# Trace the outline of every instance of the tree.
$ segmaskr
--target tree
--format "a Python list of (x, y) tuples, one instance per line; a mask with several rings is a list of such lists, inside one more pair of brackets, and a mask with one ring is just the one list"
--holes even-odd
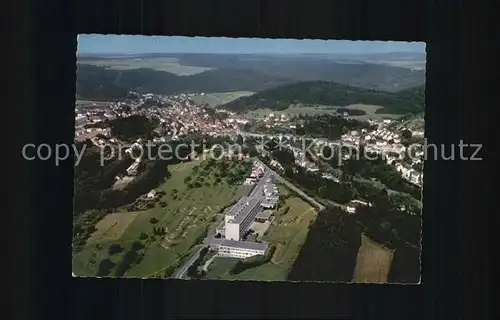
[(109, 255), (113, 255), (118, 253), (123, 252), (124, 248), (119, 244), (112, 244), (108, 249), (108, 253)]
[(132, 244), (132, 248), (134, 251), (138, 251), (142, 249), (143, 247), (144, 249), (144, 245), (141, 242), (137, 241), (136, 241)]
[(153, 217), (148, 221), (152, 224), (154, 224), (158, 223), (159, 220), (157, 218)]
[(107, 258), (103, 260), (99, 263), (99, 265), (98, 270), (96, 275), (99, 276), (105, 276), (109, 275), (111, 271), (115, 266), (116, 264), (113, 262), (108, 258)]
[(243, 135), (237, 135), (236, 139), (236, 143), (240, 146), (242, 146), (244, 142), (244, 140), (242, 136)]
[(411, 130), (405, 129), (401, 131), (401, 136), (403, 139), (408, 140), (412, 138), (412, 132), (410, 131)]

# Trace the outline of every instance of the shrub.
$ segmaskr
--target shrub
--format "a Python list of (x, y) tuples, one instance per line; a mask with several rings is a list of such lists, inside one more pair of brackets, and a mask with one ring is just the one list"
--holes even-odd
[(108, 249), (108, 254), (111, 255), (113, 255), (121, 252), (125, 249), (119, 244), (112, 244)]

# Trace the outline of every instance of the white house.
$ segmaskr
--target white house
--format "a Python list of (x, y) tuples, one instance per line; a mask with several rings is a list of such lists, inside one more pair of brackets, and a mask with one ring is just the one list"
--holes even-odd
[(369, 203), (359, 200), (353, 200), (349, 202), (346, 208), (346, 209), (348, 213), (355, 213), (359, 207), (364, 206), (371, 206), (371, 203)]
[(152, 190), (147, 194), (147, 198), (150, 199), (154, 199), (157, 193), (156, 190), (152, 189), (154, 190)]
[(209, 239), (207, 238), (204, 243), (217, 250), (219, 256), (228, 257), (239, 258), (243, 259), (257, 255), (265, 255), (268, 245), (265, 243), (261, 243), (246, 241), (238, 241), (223, 239), (214, 239), (216, 238)]

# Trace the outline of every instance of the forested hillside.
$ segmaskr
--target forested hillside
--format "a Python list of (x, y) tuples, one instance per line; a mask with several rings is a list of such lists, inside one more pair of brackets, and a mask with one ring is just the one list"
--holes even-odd
[[(366, 88), (375, 88), (381, 90), (393, 91), (421, 85), (425, 83), (425, 71), (379, 64), (362, 62), (363, 58), (356, 63), (340, 63), (332, 54), (322, 55), (276, 55), (252, 54), (245, 55), (223, 54), (174, 54), (168, 56), (179, 59), (181, 65), (199, 66), (218, 69), (251, 70), (277, 77), (282, 77), (296, 81), (331, 81)], [(373, 60), (382, 59), (374, 55)]]
[(222, 92), (245, 91), (257, 92), (293, 83), (308, 81), (331, 81), (363, 88), (391, 91), (421, 85), (425, 82), (425, 72), (396, 67), (377, 64), (357, 63), (338, 63), (328, 58), (313, 58), (305, 56), (283, 56), (186, 54), (175, 55), (181, 65), (205, 67), (214, 69), (189, 76), (179, 76), (172, 73), (150, 69), (135, 69), (125, 70), (109, 69), (94, 65), (91, 58), (79, 58), (77, 73), (77, 95), (84, 99), (117, 99), (127, 95), (127, 91), (136, 91), (146, 93), (170, 94), (196, 92)]
[(402, 114), (412, 112), (424, 112), (425, 90), (424, 86), (422, 86), (393, 93), (350, 86), (332, 82), (318, 81), (311, 81), (309, 82), (301, 82), (263, 91), (250, 96), (239, 98), (220, 107), (222, 108), (240, 112), (262, 108), (266, 108), (276, 110), (284, 110), (291, 104), (298, 104), (296, 103), (323, 105), (338, 106), (345, 106), (353, 104), (361, 104), (376, 105), (384, 107), (377, 112), (384, 113), (389, 113)]
[(256, 71), (246, 70), (212, 70), (189, 76), (178, 76), (171, 73), (149, 69), (119, 70), (108, 69), (79, 63), (77, 71), (77, 97), (84, 99), (111, 99), (124, 98), (130, 90), (142, 93), (170, 94), (185, 93), (216, 92), (251, 91), (260, 91), (291, 83), (293, 80), (267, 75)]

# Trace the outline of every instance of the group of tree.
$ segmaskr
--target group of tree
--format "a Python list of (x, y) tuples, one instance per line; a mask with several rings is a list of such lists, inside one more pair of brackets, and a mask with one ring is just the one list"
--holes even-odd
[(323, 198), (339, 203), (347, 203), (353, 199), (355, 195), (355, 193), (351, 186), (347, 183), (337, 182), (331, 180), (325, 179), (319, 174), (315, 172), (310, 172), (303, 168), (297, 166), (293, 168), (291, 167), (285, 167), (285, 176), (288, 180), (293, 182), (306, 192), (312, 195), (318, 195)]
[(307, 238), (288, 276), (288, 280), (297, 281), (318, 281), (349, 282), (352, 280), (356, 259), (358, 249), (360, 244), (361, 228), (353, 221), (351, 216), (347, 215), (343, 210), (337, 207), (329, 207), (319, 213), (315, 221), (310, 228)]
[(142, 250), (144, 246), (141, 242), (135, 241), (132, 245), (129, 251), (126, 252), (124, 256), (120, 262), (116, 267), (114, 275), (117, 277), (123, 277), (126, 273), (133, 265), (138, 264), (142, 260), (143, 254)]
[(339, 116), (327, 114), (323, 114), (321, 115), (305, 115), (301, 120), (302, 126), (297, 127), (296, 134), (300, 136), (317, 137), (326, 138), (332, 140), (337, 140), (344, 134), (351, 131), (372, 128), (368, 123), (352, 119), (347, 119)]
[(155, 235), (162, 236), (166, 235), (166, 231), (165, 227), (160, 226), (156, 226), (154, 227), (153, 228), (153, 234)]
[(141, 115), (134, 115), (127, 117), (120, 117), (109, 121), (108, 124), (111, 130), (112, 135), (117, 137), (119, 140), (129, 141), (140, 138), (147, 138), (152, 132), (155, 128), (158, 123), (153, 120)]
[(206, 162), (199, 166), (194, 168), (192, 174), (184, 179), (184, 182), (188, 188), (199, 188), (203, 186), (215, 186), (220, 184), (224, 180), (227, 184), (232, 185), (241, 183), (248, 174), (252, 166), (250, 162), (246, 161), (217, 160), (210, 158)]
[(191, 278), (201, 278), (205, 275), (203, 270), (198, 270), (206, 255), (209, 251), (209, 247), (203, 247), (200, 252), (199, 255), (193, 263), (188, 267), (187, 272), (187, 276)]

